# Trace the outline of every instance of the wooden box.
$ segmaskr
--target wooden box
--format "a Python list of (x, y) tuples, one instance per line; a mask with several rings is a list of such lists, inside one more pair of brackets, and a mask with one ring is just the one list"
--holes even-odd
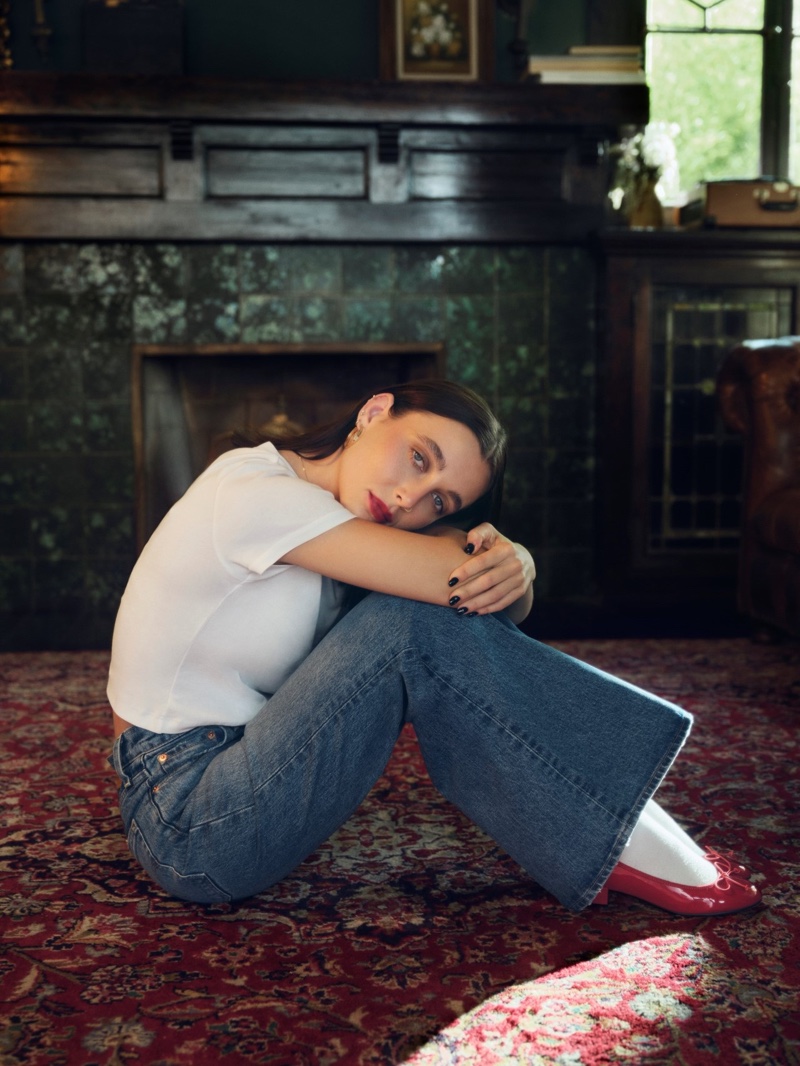
[(800, 228), (800, 189), (786, 181), (759, 179), (755, 180), (734, 180), (702, 183), (691, 197), (689, 202), (681, 211), (680, 220), (683, 225), (703, 225), (709, 227), (774, 228)]

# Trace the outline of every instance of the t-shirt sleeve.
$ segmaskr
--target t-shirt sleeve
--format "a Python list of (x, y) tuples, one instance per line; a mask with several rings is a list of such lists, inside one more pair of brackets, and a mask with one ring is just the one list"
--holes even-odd
[(300, 480), (275, 463), (254, 458), (235, 465), (222, 476), (217, 490), (214, 509), (214, 547), (223, 564), (239, 566), (260, 575), (290, 550), (351, 519), (355, 516), (340, 504), (331, 493), (319, 487)]

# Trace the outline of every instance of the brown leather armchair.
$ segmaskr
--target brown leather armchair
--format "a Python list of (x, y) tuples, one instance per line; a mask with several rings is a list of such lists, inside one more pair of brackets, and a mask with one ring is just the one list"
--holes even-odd
[(800, 636), (800, 336), (772, 340), (746, 341), (732, 350), (722, 365), (716, 385), (723, 420), (729, 429), (744, 434), (744, 473), (742, 535), (739, 560), (738, 599), (740, 610), (761, 625), (762, 633), (772, 628)]

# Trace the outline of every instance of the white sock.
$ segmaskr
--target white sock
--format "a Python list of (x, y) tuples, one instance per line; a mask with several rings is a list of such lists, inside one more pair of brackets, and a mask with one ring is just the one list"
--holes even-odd
[[(660, 808), (658, 817), (646, 808), (636, 825), (620, 858), (624, 864), (649, 875), (680, 884), (696, 887), (712, 884), (718, 876), (717, 868), (704, 857), (701, 850)], [(673, 825), (679, 830), (676, 834), (673, 830)]]
[(643, 810), (673, 835), (684, 843), (690, 850), (694, 850), (697, 854), (704, 855), (704, 849), (692, 839), (666, 811), (654, 800), (650, 799)]

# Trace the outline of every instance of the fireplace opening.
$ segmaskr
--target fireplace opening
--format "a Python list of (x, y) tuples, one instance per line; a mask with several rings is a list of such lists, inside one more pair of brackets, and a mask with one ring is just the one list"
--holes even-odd
[(288, 421), (301, 429), (342, 416), (365, 396), (391, 385), (425, 377), (442, 377), (445, 372), (444, 344), (332, 344), (197, 346), (134, 346), (132, 372), (133, 439), (136, 483), (136, 519), (137, 545), (139, 551), (165, 514), (224, 445), (220, 439), (232, 430), (268, 427)]

